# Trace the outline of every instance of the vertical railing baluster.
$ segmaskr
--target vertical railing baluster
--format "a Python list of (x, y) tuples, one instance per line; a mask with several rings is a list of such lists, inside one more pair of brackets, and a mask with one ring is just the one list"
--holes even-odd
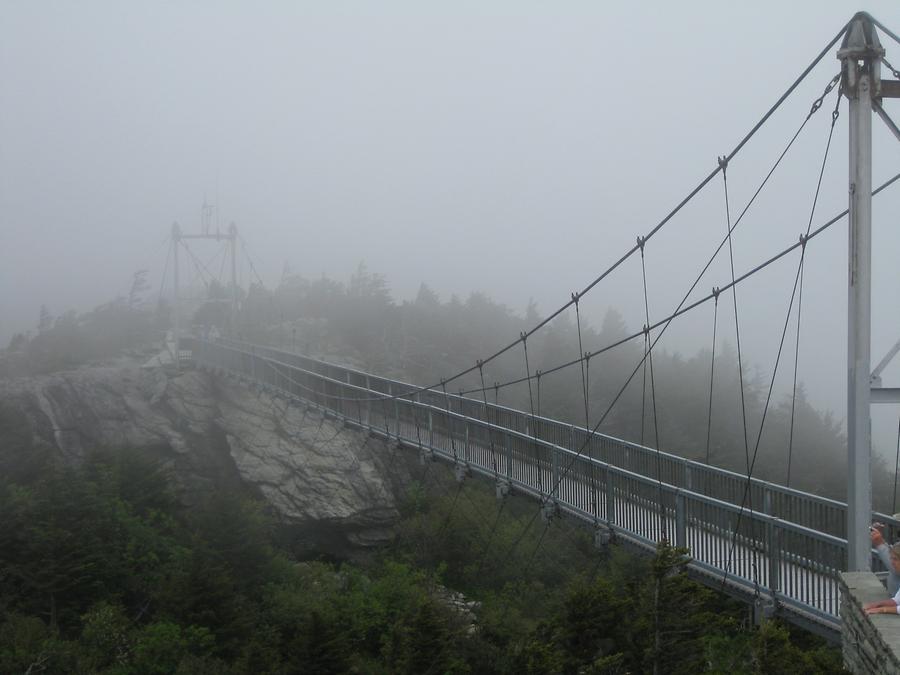
[(685, 495), (680, 490), (675, 493), (675, 512), (676, 546), (683, 547), (687, 546), (686, 537), (686, 511)]

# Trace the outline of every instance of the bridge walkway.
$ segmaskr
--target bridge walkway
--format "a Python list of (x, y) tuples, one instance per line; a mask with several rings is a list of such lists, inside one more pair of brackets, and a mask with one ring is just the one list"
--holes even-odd
[[(454, 464), (460, 473), (474, 472), (497, 482), (499, 488), (531, 496), (552, 509), (560, 509), (632, 547), (652, 553), (663, 538), (690, 551), (692, 576), (708, 585), (764, 607), (794, 623), (837, 641), (840, 632), (838, 575), (847, 565), (846, 504), (810, 494), (737, 474), (550, 419), (464, 397), (418, 387), (270, 347), (233, 342), (184, 339), (196, 365), (234, 376), (303, 405), (310, 405), (353, 426), (419, 451), (425, 459), (440, 459)], [(748, 489), (753, 497), (754, 510), (740, 506)], [(880, 518), (898, 527), (899, 523), (881, 514)]]

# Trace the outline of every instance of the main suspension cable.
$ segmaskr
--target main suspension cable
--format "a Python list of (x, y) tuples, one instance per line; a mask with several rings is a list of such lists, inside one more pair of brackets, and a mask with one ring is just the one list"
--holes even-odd
[(900, 45), (900, 37), (875, 18), (867, 14), (872, 23), (883, 31), (896, 42)]
[[(726, 161), (733, 159), (805, 79), (813, 69), (841, 38), (847, 29), (848, 21), (838, 32), (739, 142), (725, 157)], [(679, 213), (688, 203), (714, 179), (723, 168), (720, 163), (703, 179), (643, 237), (644, 241), (648, 241)], [(583, 296), (640, 250), (636, 243), (577, 294)], [(487, 357), (477, 361), (475, 365), (466, 368), (447, 378), (445, 382), (449, 383), (474, 372), (479, 368), (479, 364), (486, 365), (517, 345), (521, 338), (517, 338)], [(541, 329), (574, 304), (574, 300), (570, 299), (526, 332), (528, 338)], [(436, 383), (419, 389), (435, 389), (440, 383)]]
[[(736, 229), (769, 181), (812, 117), (820, 108), (825, 98), (833, 89), (840, 80), (840, 73), (830, 79), (823, 92), (812, 104), (806, 116), (758, 186), (754, 193), (706, 263), (702, 271), (686, 295), (682, 302), (685, 302), (708, 269), (729, 240), (731, 233)], [(624, 343), (641, 335), (643, 331), (639, 331), (601, 350), (596, 350), (588, 353), (592, 356)], [(579, 360), (572, 360), (557, 367), (544, 370), (545, 375), (575, 364)], [(515, 379), (500, 386), (505, 386), (521, 383), (523, 379)], [(478, 389), (471, 389), (464, 393), (476, 393)], [(634, 249), (639, 250), (640, 246), (636, 244)], [(720, 162), (728, 158), (720, 158)]]
[[(674, 312), (659, 320), (649, 327), (651, 332), (661, 327), (664, 329), (675, 319), (690, 312), (715, 298), (719, 294), (745, 281), (781, 259), (803, 245), (803, 241), (797, 241), (744, 273), (732, 283), (730, 282), (717, 289), (718, 293), (710, 293), (688, 305), (684, 304), (713, 260), (710, 260), (683, 298)], [(412, 387), (401, 393), (386, 393), (379, 396), (362, 397), (362, 401), (376, 401), (405, 399), (416, 393), (429, 390), (428, 387)], [(814, 230), (805, 239), (807, 244), (847, 216), (850, 210), (844, 209)], [(591, 358), (616, 348), (644, 334), (642, 330), (588, 353)], [(349, 397), (322, 393), (287, 376), (290, 381), (300, 388), (315, 394), (324, 399), (357, 401), (357, 397)], [(537, 379), (578, 363), (579, 358), (547, 370), (538, 370), (533, 377)], [(900, 180), (900, 171), (871, 192), (873, 197)], [(226, 346), (227, 349), (237, 349), (244, 345), (253, 346), (239, 340), (223, 339), (218, 340), (224, 345), (230, 344), (238, 346)], [(501, 388), (525, 382), (525, 377), (503, 383), (497, 383), (490, 388)], [(470, 390), (460, 390), (458, 394), (459, 398), (467, 398), (467, 394), (486, 391), (487, 387)], [(272, 358), (262, 357), (263, 361), (270, 367), (274, 367), (271, 363), (283, 363)], [(324, 377), (319, 373), (298, 369), (315, 377)], [(538, 400), (538, 415), (540, 415), (540, 390)], [(642, 358), (638, 368), (644, 363)]]

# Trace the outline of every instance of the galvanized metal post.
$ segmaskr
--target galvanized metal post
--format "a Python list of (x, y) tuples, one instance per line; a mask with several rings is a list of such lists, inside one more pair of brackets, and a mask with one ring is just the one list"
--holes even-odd
[(373, 391), (371, 385), (370, 377), (367, 373), (365, 376), (366, 399), (366, 425), (371, 432), (372, 429), (372, 395)]
[(780, 549), (778, 539), (780, 530), (776, 527), (777, 519), (773, 518), (767, 521), (766, 528), (766, 551), (768, 558), (768, 583), (769, 589), (774, 597), (780, 589)]
[(615, 492), (613, 482), (614, 473), (610, 469), (608, 463), (605, 469), (606, 510), (606, 521), (611, 531), (616, 519), (616, 507)]
[(680, 490), (676, 492), (675, 499), (675, 545), (678, 547), (686, 547), (686, 502), (684, 494)]
[[(397, 398), (393, 398), (394, 408), (395, 431), (396, 439), (399, 445), (400, 439), (400, 423), (399, 406), (399, 402)], [(390, 387), (390, 395), (393, 397), (394, 395), (394, 389), (393, 384)]]
[(511, 482), (512, 468), (512, 440), (508, 430), (504, 434), (505, 438), (506, 460), (506, 469), (505, 473), (507, 482)]
[(849, 101), (849, 200), (848, 299), (848, 391), (847, 395), (848, 473), (848, 567), (850, 571), (867, 571), (871, 569), (871, 545), (868, 531), (872, 507), (870, 393), (871, 271), (871, 171), (872, 141), (871, 137), (872, 97), (877, 96), (880, 85), (880, 57), (884, 54), (870, 17), (861, 12), (852, 19), (837, 56), (842, 62), (842, 89)]
[(466, 466), (468, 467), (470, 460), (470, 423), (467, 418), (465, 422), (465, 456)]
[(551, 473), (550, 498), (555, 500), (558, 499), (560, 492), (560, 487), (559, 448), (555, 443), (550, 445), (551, 461)]

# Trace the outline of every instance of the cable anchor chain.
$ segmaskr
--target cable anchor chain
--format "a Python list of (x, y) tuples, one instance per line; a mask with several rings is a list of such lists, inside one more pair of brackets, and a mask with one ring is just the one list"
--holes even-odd
[[(841, 74), (840, 72), (832, 78), (826, 86), (821, 96), (814, 100), (809, 111), (807, 118), (808, 119), (820, 109), (826, 97), (841, 80)], [(836, 117), (832, 118), (836, 120)]]

